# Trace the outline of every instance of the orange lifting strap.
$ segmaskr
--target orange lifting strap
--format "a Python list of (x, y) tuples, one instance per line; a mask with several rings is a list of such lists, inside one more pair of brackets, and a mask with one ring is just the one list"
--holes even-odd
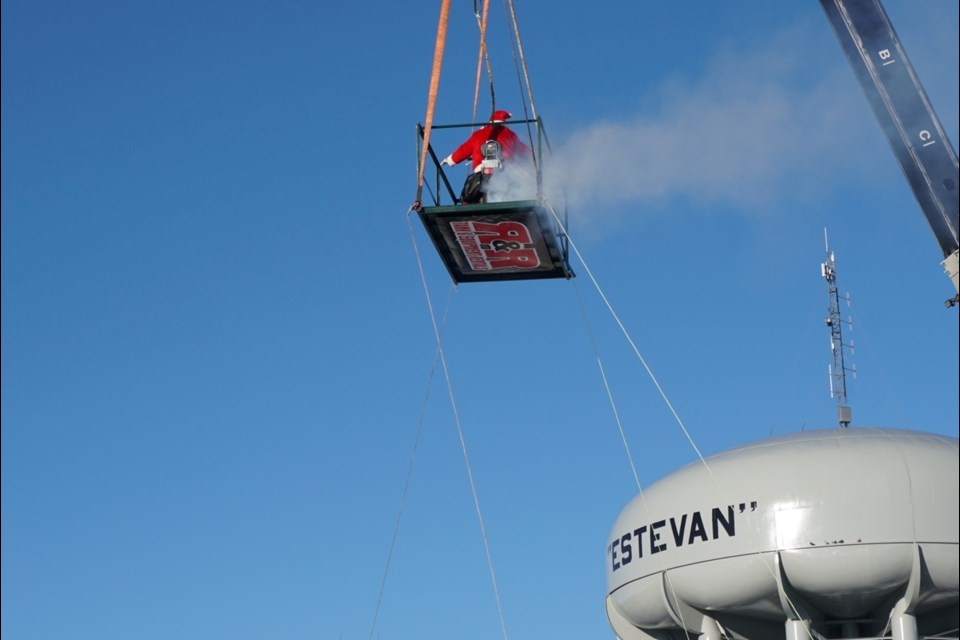
[(429, 145), (429, 141), (439, 84), (448, 21), (450, 0), (442, 0), (433, 64), (428, 97), (428, 102), (424, 130), (424, 141), (418, 174), (418, 182), (416, 202), (420, 203), (422, 194), (424, 171)]

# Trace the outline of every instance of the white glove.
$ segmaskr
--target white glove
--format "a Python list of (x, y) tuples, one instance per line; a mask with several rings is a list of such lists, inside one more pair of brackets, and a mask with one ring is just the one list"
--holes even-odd
[(454, 166), (456, 163), (452, 160), (452, 156), (448, 156), (441, 161), (441, 165), (452, 166)]

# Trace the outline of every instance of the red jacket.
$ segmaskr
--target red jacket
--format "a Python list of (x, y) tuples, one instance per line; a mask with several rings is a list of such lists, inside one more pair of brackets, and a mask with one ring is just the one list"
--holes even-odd
[(454, 165), (472, 157), (473, 170), (477, 171), (483, 159), (481, 148), (484, 142), (491, 140), (496, 140), (502, 145), (502, 158), (507, 161), (530, 154), (530, 150), (518, 137), (514, 132), (500, 122), (486, 125), (472, 134), (469, 139), (462, 144), (450, 155), (450, 159)]

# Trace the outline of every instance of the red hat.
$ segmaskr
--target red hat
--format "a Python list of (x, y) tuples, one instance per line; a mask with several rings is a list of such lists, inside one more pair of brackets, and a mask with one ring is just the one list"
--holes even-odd
[(511, 118), (512, 114), (507, 111), (503, 110), (495, 110), (490, 119), (490, 122), (502, 122)]

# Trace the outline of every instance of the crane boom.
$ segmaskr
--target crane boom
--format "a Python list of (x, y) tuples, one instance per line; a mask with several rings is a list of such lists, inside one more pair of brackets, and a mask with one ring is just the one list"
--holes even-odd
[(880, 0), (819, 0), (900, 165), (944, 256), (943, 265), (958, 292), (958, 162), (957, 155), (919, 81)]

